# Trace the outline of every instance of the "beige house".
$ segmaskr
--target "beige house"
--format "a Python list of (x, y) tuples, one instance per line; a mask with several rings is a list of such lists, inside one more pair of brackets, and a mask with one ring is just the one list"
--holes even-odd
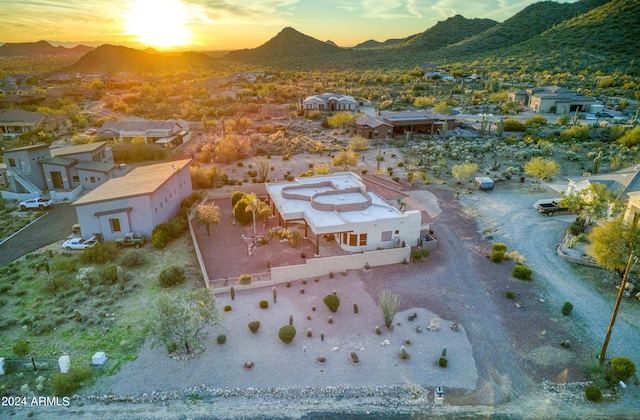
[(105, 140), (115, 142), (130, 142), (137, 137), (143, 138), (147, 144), (154, 144), (169, 145), (176, 147), (182, 144), (190, 139), (191, 135), (188, 122), (181, 120), (172, 120), (163, 121), (130, 121), (106, 122), (97, 132), (98, 137)]
[(68, 132), (70, 125), (68, 118), (59, 116), (52, 116), (36, 112), (31, 112), (19, 110), (0, 112), (0, 130), (2, 137), (15, 137), (34, 130), (41, 129), (48, 133), (56, 135)]
[(597, 103), (595, 98), (577, 93), (576, 91), (555, 86), (547, 86), (512, 92), (508, 93), (508, 100), (518, 102), (536, 112), (564, 114), (578, 112), (586, 112), (590, 111), (591, 106)]
[(421, 223), (421, 212), (414, 210), (402, 210), (390, 204), (378, 195), (368, 190), (361, 177), (353, 173), (342, 172), (334, 174), (300, 178), (293, 182), (267, 184), (266, 188), (273, 213), (278, 219), (280, 226), (286, 227), (292, 224), (299, 224), (304, 226), (305, 237), (309, 237), (316, 243), (316, 254), (319, 254), (320, 238), (332, 238), (344, 251), (359, 252), (418, 245), (420, 239)]
[(322, 112), (333, 112), (348, 111), (355, 112), (360, 104), (355, 100), (353, 96), (343, 95), (331, 93), (321, 93), (323, 94), (309, 96), (302, 101), (301, 106), (305, 111), (309, 111), (318, 110)]
[(154, 228), (159, 224), (167, 221), (178, 213), (181, 201), (192, 193), (190, 170), (190, 159), (186, 159), (139, 167), (122, 177), (111, 179), (74, 202), (82, 235), (85, 239), (93, 235), (106, 241), (129, 232), (138, 232), (149, 238)]

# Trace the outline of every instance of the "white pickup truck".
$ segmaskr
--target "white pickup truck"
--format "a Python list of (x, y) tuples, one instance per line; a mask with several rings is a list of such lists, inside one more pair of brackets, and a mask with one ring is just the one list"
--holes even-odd
[(42, 210), (51, 207), (52, 203), (51, 199), (40, 198), (28, 199), (30, 200), (21, 201), (19, 204), (20, 209), (23, 211), (27, 209), (37, 209)]

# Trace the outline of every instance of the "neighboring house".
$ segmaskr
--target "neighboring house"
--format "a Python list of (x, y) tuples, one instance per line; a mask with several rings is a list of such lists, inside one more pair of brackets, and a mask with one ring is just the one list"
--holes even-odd
[(640, 165), (623, 169), (611, 173), (605, 174), (593, 175), (575, 178), (570, 178), (566, 193), (570, 194), (588, 187), (592, 184), (596, 183), (606, 185), (609, 190), (619, 192), (622, 199), (627, 200), (630, 193), (640, 191)]
[(37, 112), (31, 112), (19, 110), (12, 110), (0, 113), (0, 131), (3, 137), (14, 137), (38, 129), (42, 129), (49, 133), (56, 134), (61, 134), (68, 131), (71, 122), (65, 117), (52, 116)]
[(278, 218), (280, 225), (286, 227), (293, 223), (304, 224), (306, 237), (309, 230), (313, 233), (318, 255), (321, 237), (333, 238), (343, 250), (354, 252), (359, 252), (405, 246), (414, 246), (419, 243), (421, 227), (421, 215), (419, 211), (411, 210), (402, 211), (390, 204), (374, 192), (368, 191), (362, 178), (352, 173), (334, 173), (334, 174), (300, 178), (293, 182), (281, 183), (270, 183), (265, 186), (274, 215)]
[(629, 198), (624, 216), (624, 220), (628, 223), (632, 223), (637, 220), (640, 216), (640, 191), (633, 191), (628, 194), (628, 198)]
[(443, 115), (431, 113), (422, 110), (418, 111), (380, 111), (378, 117), (385, 121), (393, 127), (393, 134), (417, 133), (420, 134), (437, 134), (441, 133), (443, 129), (449, 130), (454, 128), (455, 119), (450, 119)]
[(355, 112), (360, 104), (353, 98), (355, 97), (331, 93), (322, 93), (322, 94), (310, 96), (302, 101), (301, 105), (304, 110), (309, 111), (318, 110), (322, 112), (347, 111)]
[(149, 238), (156, 225), (167, 221), (177, 214), (181, 201), (192, 193), (192, 187), (190, 173), (190, 159), (186, 159), (139, 167), (122, 177), (109, 180), (73, 203), (78, 217), (82, 237), (87, 238), (93, 235), (100, 239), (111, 240), (128, 232), (138, 232)]
[(393, 126), (389, 123), (379, 117), (373, 117), (363, 116), (357, 118), (350, 126), (349, 132), (367, 139), (383, 139), (388, 137), (386, 136), (391, 136), (393, 132)]
[(182, 144), (190, 139), (191, 135), (188, 122), (181, 120), (172, 120), (165, 121), (132, 121), (106, 122), (98, 131), (97, 136), (102, 139), (114, 142), (130, 142), (137, 137), (142, 137), (148, 145), (154, 143), (176, 147)]
[(41, 144), (13, 149), (5, 151), (6, 173), (10, 189), (13, 193), (42, 195), (43, 190), (70, 190), (82, 185), (84, 189), (92, 189), (113, 176), (115, 168), (111, 149), (106, 142), (100, 142), (67, 147), (53, 148), (46, 144)]
[(563, 114), (577, 112), (585, 112), (590, 111), (591, 106), (596, 104), (596, 99), (592, 97), (578, 94), (576, 91), (555, 86), (547, 86), (512, 92), (508, 93), (508, 100), (518, 102), (536, 112), (545, 113), (552, 113)]

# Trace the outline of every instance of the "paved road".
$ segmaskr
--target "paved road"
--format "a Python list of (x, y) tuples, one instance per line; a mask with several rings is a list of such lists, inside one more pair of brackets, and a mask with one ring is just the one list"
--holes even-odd
[(16, 259), (28, 253), (53, 242), (66, 238), (71, 232), (71, 228), (73, 224), (77, 223), (77, 218), (75, 210), (70, 204), (55, 204), (46, 215), (34, 223), (30, 225), (19, 233), (0, 245), (0, 266), (4, 266)]

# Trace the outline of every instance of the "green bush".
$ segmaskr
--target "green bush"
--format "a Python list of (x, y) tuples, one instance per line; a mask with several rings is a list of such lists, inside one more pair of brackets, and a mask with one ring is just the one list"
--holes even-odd
[(85, 383), (91, 379), (92, 374), (91, 370), (87, 365), (82, 367), (72, 367), (67, 374), (56, 374), (52, 380), (50, 385), (53, 392), (56, 396), (70, 396), (83, 385), (81, 383)]
[(230, 312), (232, 309), (231, 305), (225, 305), (224, 307), (224, 311), (226, 312)]
[(526, 280), (531, 280), (533, 271), (528, 267), (524, 265), (520, 264), (518, 264), (514, 266), (512, 273), (513, 276), (519, 279)]
[(332, 294), (328, 294), (323, 300), (324, 302), (330, 311), (335, 313), (337, 311), (340, 304), (340, 300), (337, 295)]
[(502, 262), (505, 258), (505, 253), (502, 251), (493, 250), (489, 258), (491, 262), (498, 263)]
[(601, 398), (602, 394), (601, 389), (594, 385), (590, 385), (585, 388), (585, 398), (590, 401), (595, 402), (599, 401)]
[(267, 300), (261, 300), (259, 304), (260, 308), (264, 309), (268, 308), (268, 306), (269, 304)]
[(103, 264), (115, 260), (118, 254), (118, 250), (114, 242), (97, 242), (94, 247), (84, 249), (79, 255), (80, 262), (87, 264)]
[(239, 201), (247, 194), (245, 193), (240, 191), (236, 191), (232, 193), (231, 198), (231, 207), (234, 208), (238, 201)]
[(507, 290), (505, 293), (505, 297), (509, 299), (514, 299), (515, 297), (515, 292), (511, 290)]
[(617, 357), (612, 359), (610, 363), (611, 363), (612, 374), (616, 380), (620, 381), (624, 381), (633, 375), (636, 371), (636, 367), (634, 363), (630, 359), (626, 357)]
[(251, 331), (252, 333), (256, 333), (258, 330), (260, 326), (260, 321), (256, 320), (253, 320), (248, 323), (248, 327)]
[(253, 218), (252, 212), (246, 211), (246, 207), (249, 205), (249, 201), (243, 198), (237, 202), (233, 209), (234, 219), (239, 223), (243, 225), (248, 224), (252, 222)]
[(121, 260), (121, 265), (127, 267), (134, 267), (146, 264), (148, 261), (145, 251), (138, 249), (129, 249), (123, 256)]
[(226, 341), (226, 335), (222, 334), (221, 334), (217, 336), (217, 343), (220, 344), (224, 344)]
[(566, 316), (570, 315), (571, 312), (573, 308), (573, 305), (569, 302), (565, 302), (562, 307), (561, 311), (562, 315)]
[(26, 356), (30, 351), (30, 345), (27, 341), (23, 340), (19, 340), (12, 348), (13, 353), (17, 356), (20, 357)]
[(582, 231), (582, 225), (578, 222), (574, 222), (570, 225), (569, 230), (570, 234), (575, 236), (579, 235)]
[(159, 282), (162, 287), (166, 288), (175, 286), (184, 282), (186, 279), (185, 273), (183, 268), (178, 266), (171, 266), (162, 270), (159, 276)]
[(118, 279), (117, 268), (118, 268), (117, 264), (113, 263), (109, 263), (103, 267), (101, 274), (101, 278), (104, 283), (108, 283), (112, 284), (116, 282)]
[(448, 364), (448, 359), (447, 361), (446, 357), (440, 357), (438, 361), (439, 366), (442, 368), (446, 368)]
[(504, 253), (506, 253), (508, 248), (507, 249), (507, 245), (503, 243), (494, 243), (492, 246), (492, 251), (500, 251)]
[(296, 328), (291, 325), (284, 325), (279, 331), (279, 338), (285, 343), (291, 343), (293, 340), (296, 334)]
[(169, 231), (170, 231), (168, 225), (165, 223), (161, 223), (154, 228), (151, 235), (151, 241), (153, 245), (156, 249), (164, 249), (168, 244), (171, 239)]

